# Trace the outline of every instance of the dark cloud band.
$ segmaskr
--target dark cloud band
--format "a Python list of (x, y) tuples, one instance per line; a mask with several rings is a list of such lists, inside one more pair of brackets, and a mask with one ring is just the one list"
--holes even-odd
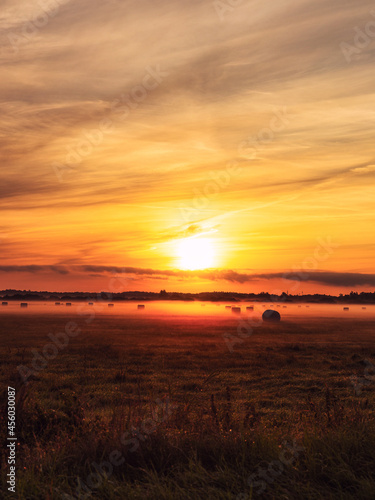
[(315, 283), (323, 285), (347, 287), (366, 286), (375, 286), (375, 274), (351, 273), (332, 272), (328, 271), (300, 272), (290, 271), (270, 273), (242, 273), (232, 270), (213, 269), (189, 271), (175, 269), (173, 270), (160, 270), (148, 268), (125, 267), (111, 266), (96, 266), (92, 265), (68, 267), (57, 265), (51, 265), (47, 266), (39, 265), (27, 265), (23, 266), (0, 266), (0, 272), (5, 273), (54, 273), (62, 275), (82, 273), (93, 275), (97, 277), (111, 275), (115, 276), (124, 275), (134, 275), (154, 279), (166, 278), (205, 279), (212, 281), (226, 281), (240, 284), (263, 281), (276, 280), (283, 280), (297, 282)]

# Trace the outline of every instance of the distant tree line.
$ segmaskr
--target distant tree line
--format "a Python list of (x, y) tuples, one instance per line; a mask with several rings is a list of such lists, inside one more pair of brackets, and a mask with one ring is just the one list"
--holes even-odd
[(59, 292), (15, 290), (0, 290), (0, 296), (2, 300), (13, 301), (93, 301), (97, 300), (106, 301), (127, 301), (172, 300), (193, 301), (195, 300), (217, 302), (221, 301), (230, 302), (236, 302), (244, 300), (258, 302), (290, 302), (297, 303), (301, 302), (320, 303), (352, 303), (371, 304), (375, 303), (375, 292), (356, 292), (352, 291), (347, 294), (339, 294), (338, 296), (323, 294), (292, 295), (284, 292), (279, 295), (273, 295), (267, 292), (256, 293), (244, 293), (219, 291), (195, 293), (173, 292), (168, 292), (164, 289), (159, 292), (130, 291), (119, 293), (109, 294), (105, 292), (96, 293), (92, 292)]

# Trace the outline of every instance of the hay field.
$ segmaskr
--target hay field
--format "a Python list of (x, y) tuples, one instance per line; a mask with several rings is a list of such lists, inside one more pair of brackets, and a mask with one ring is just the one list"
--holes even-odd
[[(3, 411), (7, 385), (17, 388), (17, 495), (7, 493), (5, 470), (5, 448), (1, 451), (3, 498), (34, 499), (86, 498), (99, 499), (272, 499), (375, 499), (375, 397), (375, 326), (373, 313), (325, 316), (290, 313), (277, 325), (258, 324), (247, 329), (238, 327), (243, 315), (223, 314), (224, 306), (209, 305), (198, 313), (178, 312), (178, 305), (170, 314), (146, 312), (139, 314), (99, 313), (89, 320), (87, 315), (51, 309), (48, 304), (48, 314), (40, 308), (24, 314), (11, 310), (1, 315), (0, 344), (2, 403)], [(32, 368), (32, 362), (51, 341), (50, 333), (63, 341), (67, 322), (76, 322), (74, 334), (55, 354), (52, 348), (44, 350), (52, 358), (45, 364), (39, 357), (39, 371)], [(33, 369), (25, 385), (17, 369), (19, 365)], [(1, 430), (4, 441), (6, 424), (2, 410)]]

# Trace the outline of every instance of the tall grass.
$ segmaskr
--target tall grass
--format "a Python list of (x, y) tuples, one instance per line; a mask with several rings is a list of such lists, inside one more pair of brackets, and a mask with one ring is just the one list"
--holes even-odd
[[(375, 499), (375, 442), (374, 385), (363, 386), (361, 395), (355, 394), (349, 378), (354, 374), (362, 376), (364, 358), (374, 354), (366, 348), (336, 344), (321, 346), (311, 343), (311, 333), (304, 342), (297, 338), (294, 326), (292, 334), (285, 329), (283, 342), (275, 343), (275, 332), (267, 330), (232, 355), (220, 347), (202, 348), (204, 338), (173, 350), (167, 345), (161, 348), (134, 345), (126, 349), (116, 348), (114, 344), (99, 342), (72, 345), (26, 386), (19, 379), (16, 368), (22, 358), (27, 363), (27, 354), (21, 350), (1, 351), (3, 388), (9, 384), (16, 385), (17, 437), (17, 495), (8, 493), (6, 482), (6, 449), (1, 448), (2, 498), (16, 498), (21, 500), (83, 498), (89, 490), (91, 499), (161, 499), (296, 499)], [(272, 473), (271, 464), (280, 462), (284, 443), (298, 443), (299, 452), (279, 474)], [(6, 439), (6, 390), (1, 395), (0, 433), (2, 441)], [(265, 472), (265, 490), (257, 494), (258, 488), (248, 477)], [(106, 465), (117, 451), (122, 461), (110, 470)], [(90, 478), (97, 478), (90, 487)]]

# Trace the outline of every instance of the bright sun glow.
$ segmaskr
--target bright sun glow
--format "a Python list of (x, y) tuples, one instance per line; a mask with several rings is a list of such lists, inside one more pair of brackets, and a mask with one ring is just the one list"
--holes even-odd
[(190, 238), (179, 241), (177, 249), (179, 260), (179, 268), (187, 270), (196, 270), (209, 268), (214, 266), (215, 255), (214, 246), (212, 240), (208, 238)]

